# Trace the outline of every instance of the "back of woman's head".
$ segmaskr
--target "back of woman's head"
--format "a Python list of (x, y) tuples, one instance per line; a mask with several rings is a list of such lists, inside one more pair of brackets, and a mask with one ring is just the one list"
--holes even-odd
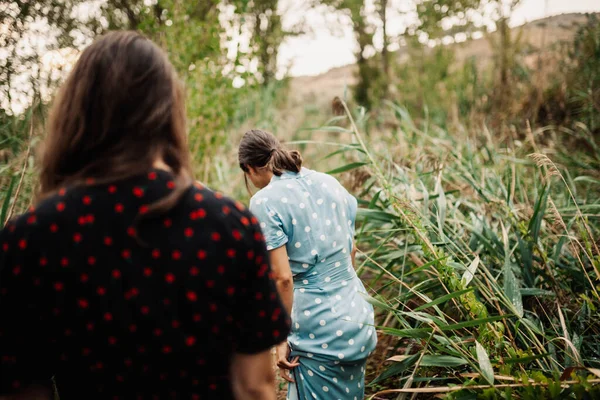
[(282, 175), (284, 171), (296, 172), (300, 172), (303, 160), (299, 152), (295, 150), (289, 151), (284, 148), (274, 135), (268, 132), (261, 130), (250, 130), (245, 133), (239, 146), (238, 155), (239, 162), (241, 169), (247, 172), (249, 167), (257, 169), (266, 168), (273, 172), (274, 175), (278, 176)]
[(173, 67), (162, 50), (147, 38), (135, 32), (112, 32), (98, 39), (84, 50), (53, 103), (48, 126), (41, 166), (41, 196), (47, 195), (63, 185), (75, 184), (90, 178), (99, 181), (118, 180), (142, 173), (150, 169), (157, 159), (162, 159), (171, 169), (180, 181), (189, 185), (190, 162), (185, 129), (185, 110), (182, 90)]

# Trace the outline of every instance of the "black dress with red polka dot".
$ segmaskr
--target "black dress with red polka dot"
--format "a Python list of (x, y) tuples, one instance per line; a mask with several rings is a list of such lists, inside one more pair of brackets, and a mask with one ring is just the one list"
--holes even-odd
[(256, 218), (240, 204), (198, 185), (191, 187), (176, 206), (162, 215), (143, 217), (150, 205), (168, 194), (174, 187), (173, 177), (168, 172), (153, 170), (146, 175), (104, 185), (92, 183), (64, 189), (7, 225), (0, 234), (0, 395), (34, 383), (48, 383), (53, 376), (61, 399), (232, 399), (229, 370), (232, 356), (236, 353), (252, 354), (264, 351), (285, 339), (289, 330), (289, 319), (283, 308), (272, 280), (263, 237)]

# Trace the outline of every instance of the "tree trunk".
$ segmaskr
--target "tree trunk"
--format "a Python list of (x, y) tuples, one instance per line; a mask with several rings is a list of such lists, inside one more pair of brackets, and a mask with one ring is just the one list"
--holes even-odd
[(499, 111), (504, 112), (509, 101), (510, 101), (511, 93), (510, 70), (510, 59), (511, 46), (510, 29), (508, 25), (508, 19), (504, 17), (499, 20), (500, 47), (499, 48), (500, 53), (499, 56), (499, 68), (498, 103)]
[(383, 83), (383, 90), (382, 97), (387, 99), (388, 91), (388, 87), (390, 83), (390, 55), (388, 49), (389, 42), (387, 32), (387, 10), (388, 0), (380, 0), (380, 16), (382, 21), (383, 27), (383, 44), (381, 56), (382, 56)]

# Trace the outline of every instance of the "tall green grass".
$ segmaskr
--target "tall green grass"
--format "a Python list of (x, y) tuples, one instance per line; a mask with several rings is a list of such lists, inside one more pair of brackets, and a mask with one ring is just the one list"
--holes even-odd
[(417, 125), (403, 109), (389, 103), (387, 118), (395, 120), (395, 130), (366, 138), (358, 127), (367, 123), (364, 114), (355, 122), (349, 112), (349, 128), (329, 127), (347, 135), (352, 144), (341, 147), (335, 154), (344, 153), (347, 164), (332, 171), (351, 173), (354, 181), (358, 180), (360, 202), (358, 240), (361, 276), (374, 295), (370, 300), (377, 308), (381, 347), (376, 355), (370, 389), (379, 395), (444, 394), (451, 398), (582, 398), (584, 392), (600, 395), (594, 384), (600, 382), (600, 327), (598, 309), (600, 302), (600, 254), (597, 241), (600, 215), (600, 184), (593, 160), (600, 159), (598, 152), (587, 157), (561, 154), (560, 145), (542, 150), (531, 133), (529, 142), (502, 147), (488, 134), (483, 142), (463, 133), (448, 132), (424, 122)]

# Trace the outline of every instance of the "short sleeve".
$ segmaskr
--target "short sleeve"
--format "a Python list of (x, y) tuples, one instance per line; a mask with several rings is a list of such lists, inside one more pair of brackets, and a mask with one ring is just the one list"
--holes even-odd
[(345, 196), (344, 202), (346, 203), (348, 212), (348, 220), (347, 222), (352, 235), (354, 235), (355, 231), (355, 222), (356, 220), (358, 203), (356, 198), (352, 195), (344, 188)]
[(356, 198), (348, 192), (347, 193), (347, 200), (349, 216), (353, 221), (353, 222), (356, 220), (357, 210), (358, 203)]
[(267, 250), (271, 250), (276, 249), (284, 245), (288, 242), (288, 237), (285, 232), (279, 213), (267, 204), (269, 203), (255, 197), (251, 200), (250, 206), (250, 210), (258, 219), (260, 223), (260, 227), (264, 236)]
[[(240, 282), (241, 290), (237, 311), (238, 329), (236, 336), (236, 352), (246, 354), (255, 354), (266, 350), (273, 346), (282, 342), (286, 339), (290, 329), (290, 320), (282, 304), (272, 277), (268, 254), (262, 234), (257, 222), (249, 226), (251, 235), (246, 236), (250, 239), (243, 241), (248, 254), (252, 254), (252, 258), (248, 259), (248, 267), (244, 269), (243, 277)], [(251, 214), (247, 212), (249, 220), (257, 221)]]
[(25, 230), (17, 229), (12, 225), (0, 231), (0, 395), (36, 383), (49, 385), (52, 374), (51, 350), (42, 333), (48, 331), (41, 319), (40, 308), (42, 303), (40, 290), (33, 285), (37, 279), (35, 267), (29, 262), (31, 255), (35, 254), (35, 243)]

